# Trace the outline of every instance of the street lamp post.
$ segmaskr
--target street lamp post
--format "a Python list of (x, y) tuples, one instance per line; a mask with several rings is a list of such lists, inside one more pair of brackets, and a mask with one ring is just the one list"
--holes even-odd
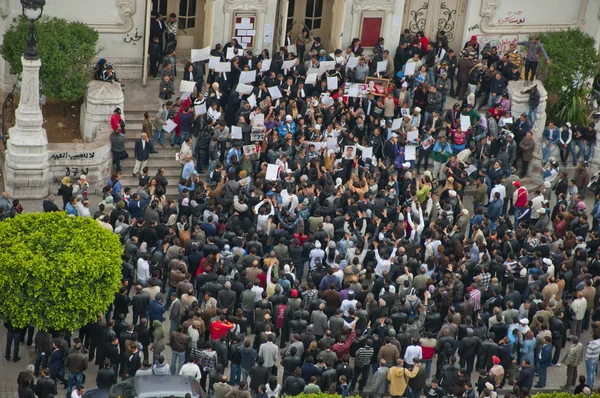
[(45, 0), (21, 0), (24, 17), (29, 21), (29, 29), (26, 49), (21, 59), (23, 69), (19, 105), (15, 113), (16, 124), (9, 131), (9, 139), (7, 143), (7, 154), (5, 160), (4, 176), (5, 186), (10, 195), (17, 198), (38, 199), (45, 197), (49, 190), (49, 168), (47, 146), (48, 145), (46, 132), (43, 126), (43, 116), (39, 105), (41, 59), (36, 44), (36, 37), (35, 22), (41, 18)]
[(41, 18), (45, 4), (45, 0), (21, 0), (23, 15), (29, 22), (29, 28), (27, 46), (23, 57), (28, 60), (38, 60), (40, 57), (36, 45), (36, 35), (35, 22)]

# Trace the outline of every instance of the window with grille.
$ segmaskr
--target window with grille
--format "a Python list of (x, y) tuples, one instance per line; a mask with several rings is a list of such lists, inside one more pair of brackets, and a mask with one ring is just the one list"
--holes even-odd
[(182, 29), (194, 28), (196, 20), (196, 4), (197, 0), (180, 0), (179, 9), (179, 24)]
[(321, 27), (323, 6), (323, 0), (307, 0), (306, 6), (305, 19), (305, 24), (309, 30), (318, 29)]

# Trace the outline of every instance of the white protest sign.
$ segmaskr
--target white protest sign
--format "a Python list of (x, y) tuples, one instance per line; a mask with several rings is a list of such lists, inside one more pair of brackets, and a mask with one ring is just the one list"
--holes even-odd
[(197, 62), (206, 60), (210, 59), (210, 55), (211, 47), (209, 46), (202, 49), (192, 49), (191, 52), (191, 58), (192, 62)]
[(346, 68), (354, 68), (358, 65), (359, 59), (360, 58), (352, 56), (348, 58), (346, 66), (348, 67)]
[(414, 75), (416, 67), (416, 63), (412, 62), (405, 64), (405, 70), (404, 72), (405, 76), (409, 76)]
[(234, 48), (232, 47), (228, 47), (226, 53), (226, 59), (229, 60), (235, 57), (237, 55), (234, 52)]
[(288, 45), (287, 47), (287, 51), (290, 53), (297, 54), (297, 50), (296, 45)]
[(378, 73), (387, 71), (386, 70), (388, 61), (386, 60), (381, 61), (377, 62), (377, 68), (376, 72)]
[(373, 158), (373, 147), (367, 147), (369, 148), (364, 148), (361, 153), (361, 156), (363, 160), (365, 160)]
[(253, 87), (249, 85), (241, 83), (239, 83), (236, 89), (236, 91), (240, 94), (244, 95), (249, 94), (253, 91)]
[(405, 160), (416, 160), (416, 149), (417, 147), (413, 145), (408, 145), (406, 146), (405, 147)]
[(407, 141), (410, 142), (417, 142), (419, 134), (418, 130), (413, 130), (408, 132), (407, 133)]
[(320, 69), (326, 71), (330, 70), (335, 69), (336, 62), (334, 61), (322, 61), (324, 62), (320, 62)]
[(286, 70), (293, 67), (296, 63), (296, 59), (292, 60), (287, 60), (283, 62), (282, 67), (281, 69)]
[(242, 131), (241, 127), (236, 126), (232, 126), (231, 129), (231, 138), (235, 140), (236, 139), (242, 139)]
[(470, 127), (471, 122), (470, 121), (470, 116), (466, 115), (461, 115), (460, 120), (460, 124), (461, 128), (463, 131), (467, 131)]
[(192, 92), (195, 90), (196, 84), (196, 83), (192, 81), (188, 81), (182, 80), (180, 83), (180, 92)]
[(171, 132), (177, 127), (177, 125), (173, 120), (169, 119), (168, 121), (167, 119), (167, 124), (163, 126), (163, 130), (170, 133)]
[(273, 86), (268, 88), (269, 93), (272, 98), (273, 99), (277, 99), (282, 98), (282, 96), (281, 92), (277, 86)]
[(262, 62), (261, 72), (262, 71), (264, 72), (269, 71), (271, 64), (272, 59), (264, 59)]
[(251, 96), (247, 98), (248, 103), (250, 104), (252, 108), (256, 107), (257, 106), (257, 102), (256, 97), (253, 93)]
[(209, 69), (215, 69), (216, 65), (221, 61), (221, 58), (217, 56), (211, 56), (209, 59), (209, 66), (208, 64)]
[(317, 73), (309, 73), (306, 77), (305, 84), (309, 84), (312, 85), (316, 84), (316, 80), (318, 75)]
[(268, 165), (266, 176), (266, 180), (276, 180), (278, 179), (279, 171), (279, 165), (269, 164)]
[(338, 87), (338, 82), (337, 77), (327, 77), (327, 88), (330, 90), (336, 90)]
[(256, 71), (254, 70), (252, 71), (242, 71), (240, 74), (239, 83), (247, 84), (251, 84), (255, 82), (256, 78)]
[(215, 67), (215, 72), (231, 72), (231, 63), (229, 62), (219, 62)]
[(398, 130), (402, 127), (401, 126), (402, 119), (394, 119), (392, 123), (392, 124), (391, 130), (393, 131)]

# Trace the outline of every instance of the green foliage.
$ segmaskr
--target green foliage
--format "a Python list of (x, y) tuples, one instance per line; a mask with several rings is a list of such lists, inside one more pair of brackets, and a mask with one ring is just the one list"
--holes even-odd
[(578, 86), (580, 87), (572, 88), (566, 93), (560, 95), (557, 102), (551, 105), (550, 112), (553, 120), (557, 126), (561, 126), (570, 121), (573, 125), (587, 125), (589, 115), (591, 110), (586, 102), (587, 95), (590, 95), (590, 89), (586, 89), (584, 85)]
[[(96, 49), (99, 37), (96, 31), (83, 23), (75, 22), (69, 22), (63, 19), (45, 17), (36, 23), (37, 35), (37, 47), (41, 57), (42, 66), (40, 72), (40, 78), (41, 92), (49, 98), (64, 101), (74, 101), (84, 96), (88, 83), (91, 79), (90, 65), (93, 59), (99, 53)], [(28, 36), (28, 22), (21, 16), (4, 34), (3, 44), (0, 48), (0, 53), (10, 65), (12, 73), (20, 73), (22, 69), (21, 58), (25, 50)]]
[(595, 393), (588, 396), (583, 394), (579, 394), (575, 395), (569, 392), (559, 391), (555, 391), (551, 393), (538, 393), (532, 396), (532, 398), (591, 398), (600, 398), (600, 394)]
[(329, 394), (322, 392), (321, 392), (317, 394), (308, 394), (302, 393), (295, 396), (295, 398), (341, 398), (341, 395), (337, 394)]
[(596, 72), (599, 58), (595, 48), (595, 41), (591, 36), (577, 28), (560, 31), (548, 32), (540, 34), (540, 40), (553, 63), (549, 66), (540, 58), (540, 75), (548, 76), (544, 82), (547, 92), (558, 95), (558, 100), (550, 108), (551, 118), (559, 125), (568, 122), (575, 124), (586, 124), (590, 110), (585, 100), (590, 91), (581, 83), (593, 77)]
[(579, 28), (559, 31), (548, 32), (540, 34), (540, 40), (552, 62), (552, 65), (547, 65), (541, 56), (539, 65), (541, 73), (547, 69), (547, 79), (544, 83), (547, 90), (560, 96), (563, 91), (573, 87), (575, 81), (579, 80), (584, 81), (594, 76), (597, 69), (598, 59), (598, 55), (595, 48), (595, 40), (589, 34), (582, 32)]
[(11, 321), (16, 327), (35, 326), (42, 330), (55, 329), (75, 330), (96, 319), (97, 314), (104, 312), (113, 301), (120, 285), (121, 271), (121, 256), (123, 249), (118, 236), (103, 228), (95, 221), (89, 218), (71, 217), (62, 212), (50, 213), (33, 213), (20, 216), (0, 222), (0, 318)]

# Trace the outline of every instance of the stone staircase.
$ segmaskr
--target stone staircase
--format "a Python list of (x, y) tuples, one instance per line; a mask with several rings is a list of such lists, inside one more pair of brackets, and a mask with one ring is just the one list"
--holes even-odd
[[(154, 147), (158, 153), (151, 154), (147, 164), (149, 171), (149, 176), (154, 177), (160, 167), (165, 169), (165, 177), (169, 184), (167, 188), (167, 198), (172, 199), (176, 199), (178, 195), (177, 187), (181, 173), (181, 166), (179, 162), (175, 160), (175, 156), (178, 151), (179, 146), (171, 147), (169, 134), (165, 134), (165, 149), (158, 144)], [(126, 107), (125, 112), (126, 129), (125, 142), (126, 149), (129, 154), (129, 158), (122, 161), (122, 173), (121, 180), (123, 187), (131, 187), (134, 192), (138, 186), (138, 177), (133, 177), (132, 173), (135, 163), (134, 152), (135, 140), (139, 138), (142, 128), (144, 118), (143, 115), (147, 110), (142, 108)], [(152, 117), (154, 116), (154, 111), (150, 110)]]

